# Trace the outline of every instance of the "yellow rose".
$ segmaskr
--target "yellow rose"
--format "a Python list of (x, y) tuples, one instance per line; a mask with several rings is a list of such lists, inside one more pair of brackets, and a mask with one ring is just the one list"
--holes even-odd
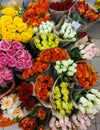
[(34, 32), (33, 28), (29, 27), (25, 32), (29, 33), (33, 35), (34, 33)]
[(2, 10), (2, 14), (3, 14), (14, 17), (14, 16), (18, 14), (18, 11), (13, 8), (8, 7)]
[(22, 32), (21, 35), (21, 40), (23, 43), (27, 43), (32, 37), (32, 35), (31, 34), (26, 32)]
[(21, 35), (19, 33), (15, 33), (14, 37), (14, 41), (21, 41)]
[(5, 26), (13, 23), (12, 17), (10, 16), (5, 16), (5, 15), (1, 17), (2, 25), (3, 26), (4, 25)]
[(22, 32), (27, 29), (27, 27), (26, 23), (19, 23), (15, 26), (17, 26), (18, 32)]
[(22, 23), (22, 18), (18, 17), (20, 16), (15, 16), (14, 19), (14, 21), (13, 21), (15, 25), (17, 24), (18, 26), (18, 23)]
[(4, 34), (3, 32), (2, 39), (5, 40), (13, 40), (14, 36), (14, 33), (8, 32), (6, 30)]
[(15, 25), (11, 24), (7, 26), (7, 31), (9, 32), (13, 32), (11, 33), (16, 32), (17, 28)]

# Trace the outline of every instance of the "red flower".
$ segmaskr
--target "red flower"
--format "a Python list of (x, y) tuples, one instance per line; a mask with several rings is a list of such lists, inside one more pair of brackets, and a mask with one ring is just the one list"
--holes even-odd
[(43, 108), (39, 108), (39, 110), (37, 112), (37, 117), (41, 119), (39, 120), (44, 120), (46, 117), (46, 112)]
[(41, 124), (38, 128), (38, 130), (44, 130), (44, 126), (42, 125)]

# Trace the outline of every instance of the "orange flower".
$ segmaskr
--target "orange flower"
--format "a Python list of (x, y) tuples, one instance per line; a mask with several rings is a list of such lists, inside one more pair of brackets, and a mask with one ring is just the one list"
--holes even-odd
[(37, 113), (37, 117), (41, 119), (42, 120), (44, 120), (46, 117), (46, 111), (44, 109), (40, 108), (41, 109), (38, 109)]
[(88, 65), (84, 62), (81, 62), (77, 64), (77, 69), (76, 76), (80, 84), (83, 88), (88, 89), (92, 86), (96, 85), (98, 77), (98, 76), (94, 69), (92, 65)]

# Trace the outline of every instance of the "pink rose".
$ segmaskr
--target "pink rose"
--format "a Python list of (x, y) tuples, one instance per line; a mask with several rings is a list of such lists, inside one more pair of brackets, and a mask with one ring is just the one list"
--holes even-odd
[(19, 59), (17, 62), (16, 67), (17, 69), (22, 70), (23, 69), (25, 65), (25, 61), (23, 59)]
[(29, 60), (25, 62), (25, 68), (31, 68), (32, 66), (32, 62), (33, 61)]
[(4, 81), (3, 76), (4, 75), (0, 74), (0, 83), (1, 85)]
[(24, 55), (24, 51), (22, 50), (17, 50), (16, 55), (17, 58), (22, 58)]
[(9, 81), (13, 79), (13, 74), (11, 70), (6, 70), (3, 77), (4, 77), (5, 80)]
[(31, 56), (28, 51), (24, 50), (24, 57), (23, 55), (24, 60), (30, 60), (31, 58)]
[(5, 67), (8, 63), (8, 58), (5, 54), (4, 56), (0, 56), (0, 64), (4, 65)]
[(0, 41), (0, 50), (4, 51), (8, 51), (10, 49), (11, 45), (8, 41)]
[(0, 74), (5, 72), (7, 68), (3, 65), (1, 63), (0, 65)]
[(8, 50), (6, 54), (7, 54), (7, 56), (11, 58), (15, 57), (16, 53), (17, 52), (13, 49), (9, 49), (11, 50)]
[(15, 67), (16, 65), (16, 58), (11, 58), (13, 59), (9, 59), (8, 62), (8, 66), (11, 67)]
[(18, 50), (23, 48), (22, 44), (20, 42), (14, 41), (12, 43), (12, 47), (13, 49), (17, 49)]

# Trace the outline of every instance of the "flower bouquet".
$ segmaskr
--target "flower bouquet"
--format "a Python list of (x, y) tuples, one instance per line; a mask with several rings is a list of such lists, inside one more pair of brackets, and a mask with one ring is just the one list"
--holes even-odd
[[(13, 124), (13, 123), (19, 123), (19, 127), (25, 130), (79, 130), (87, 130), (95, 116), (100, 110), (100, 91), (92, 88), (96, 85), (99, 76), (92, 65), (87, 63), (95, 57), (98, 51), (93, 40), (84, 32), (78, 32), (76, 27), (73, 26), (72, 10), (77, 6), (77, 10), (73, 14), (78, 10), (84, 11), (83, 5), (90, 11), (91, 10), (84, 0), (76, 1), (75, 6), (73, 5), (75, 1), (68, 5), (68, 14), (61, 16), (63, 17), (60, 22), (56, 25), (57, 21), (53, 20), (53, 17), (48, 12), (50, 8), (50, 1), (46, 0), (38, 0), (33, 2), (29, 2), (28, 7), (24, 9), (23, 16), (17, 9), (5, 7), (2, 11), (2, 14), (0, 18), (0, 95), (0, 127), (5, 127)], [(95, 21), (99, 18), (99, 14), (93, 11), (91, 15), (95, 14), (96, 18)], [(85, 26), (89, 25), (87, 21), (84, 25)], [(64, 3), (63, 5), (59, 8), (63, 8)], [(70, 0), (66, 1), (70, 3)], [(79, 7), (78, 9), (77, 3)], [(71, 15), (67, 15), (71, 13)], [(91, 22), (92, 18), (89, 22)]]
[(94, 7), (90, 7), (88, 3), (84, 0), (78, 0), (73, 8), (71, 9), (70, 16), (73, 20), (74, 21), (78, 22), (80, 24), (80, 28), (78, 29), (82, 29), (82, 27), (84, 31), (85, 30), (95, 22), (100, 19), (100, 16), (98, 12), (95, 12), (97, 11), (92, 8)]
[(62, 18), (64, 14), (67, 14), (70, 9), (73, 5), (74, 4), (74, 0), (67, 0), (63, 1), (56, 1), (56, 2), (54, 1), (50, 2), (50, 3), (49, 7), (50, 5), (49, 11), (52, 17), (52, 19), (57, 23), (55, 24), (59, 23), (60, 19)]

